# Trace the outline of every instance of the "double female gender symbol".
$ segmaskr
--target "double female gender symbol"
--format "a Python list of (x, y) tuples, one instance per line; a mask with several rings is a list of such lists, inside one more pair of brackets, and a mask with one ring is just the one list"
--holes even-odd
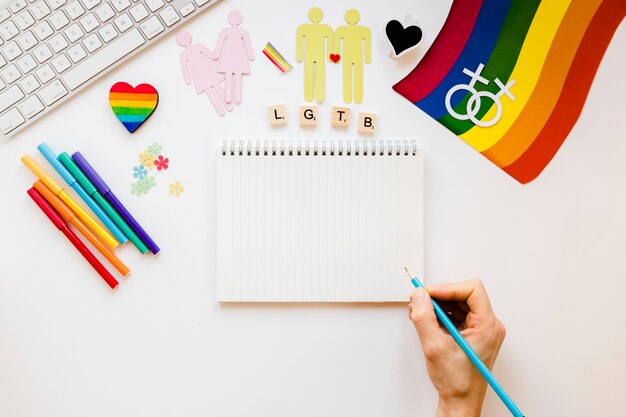
[[(474, 86), (478, 80), (485, 85), (489, 85), (489, 81), (480, 75), (484, 66), (481, 62), (474, 73), (466, 68), (464, 68), (463, 73), (471, 77), (469, 84), (458, 84), (453, 87), (447, 92), (445, 100), (445, 105), (448, 112), (451, 116), (459, 120), (470, 120), (476, 125), (482, 127), (488, 127), (494, 125), (500, 120), (502, 113), (502, 104), (499, 98), (505, 94), (513, 101), (516, 97), (510, 92), (510, 88), (515, 84), (516, 80), (510, 80), (505, 86), (497, 77), (494, 81), (500, 89), (496, 94), (486, 91), (477, 91)], [(459, 114), (451, 107), (451, 99), (454, 94), (461, 90), (465, 90), (471, 93), (470, 99), (468, 101), (466, 107), (466, 114)], [(496, 113), (494, 117), (487, 121), (477, 119), (476, 117), (481, 107), (483, 97), (492, 100), (496, 107)]]

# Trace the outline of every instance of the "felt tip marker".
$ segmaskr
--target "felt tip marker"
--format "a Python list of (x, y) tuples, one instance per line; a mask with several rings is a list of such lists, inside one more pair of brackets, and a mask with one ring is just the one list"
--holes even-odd
[(56, 195), (71, 208), (73, 212), (77, 214), (86, 224), (112, 248), (118, 247), (119, 243), (115, 238), (88, 213), (68, 194), (64, 190), (31, 156), (26, 154), (21, 157), (21, 161)]
[(105, 182), (83, 156), (78, 151), (72, 155), (72, 158), (82, 171), (102, 195), (115, 209), (124, 219), (150, 250), (154, 254), (156, 254), (161, 250), (147, 233), (117, 198)]
[(129, 240), (126, 236), (107, 214), (87, 192), (74, 175), (62, 164), (58, 160), (57, 156), (47, 144), (41, 143), (38, 147), (38, 149), (41, 153), (65, 181), (69, 186), (73, 188), (76, 192), (91, 209), (121, 244), (122, 244)]
[(99, 205), (110, 217), (115, 223), (137, 248), (143, 255), (149, 250), (137, 235), (104, 197), (100, 193), (89, 179), (85, 175), (79, 167), (66, 152), (62, 152), (58, 157), (58, 159), (77, 180), (85, 190)]
[(28, 194), (49, 219), (55, 226), (59, 230), (64, 234), (67, 238), (108, 284), (113, 289), (118, 286), (117, 280), (113, 277), (93, 254), (68, 226), (55, 210), (35, 188), (32, 188), (27, 191)]
[[(440, 322), (446, 329), (468, 357), (473, 364), (497, 394), (514, 417), (525, 417), (521, 411), (511, 399), (487, 367), (478, 356), (463, 337), (446, 313), (434, 299), (431, 299), (435, 313)], [(413, 285), (417, 288), (424, 288), (423, 284), (416, 277), (412, 276), (405, 266), (405, 269)]]
[(125, 277), (129, 274), (130, 270), (113, 252), (109, 247), (100, 241), (97, 236), (93, 234), (71, 209), (49, 190), (41, 180), (37, 180), (33, 186), (57, 212), (66, 222), (72, 224), (98, 251)]

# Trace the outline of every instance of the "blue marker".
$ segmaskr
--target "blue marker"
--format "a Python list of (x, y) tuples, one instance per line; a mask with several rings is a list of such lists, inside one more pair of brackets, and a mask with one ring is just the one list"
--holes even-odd
[[(510, 398), (486, 366), (472, 349), (459, 332), (448, 316), (435, 300), (431, 299), (436, 316), (457, 343), (465, 353), (473, 364), (489, 384), (504, 403), (514, 417), (524, 417), (524, 415)], [(411, 279), (412, 284), (417, 288), (425, 288), (422, 284), (416, 277), (412, 277), (407, 268), (404, 268)]]
[(38, 149), (47, 160), (66, 182), (69, 186), (73, 188), (77, 193), (87, 204), (110, 231), (121, 244), (125, 243), (129, 240), (118, 227), (95, 201), (84, 189), (73, 175), (58, 161), (57, 156), (44, 142), (38, 146)]

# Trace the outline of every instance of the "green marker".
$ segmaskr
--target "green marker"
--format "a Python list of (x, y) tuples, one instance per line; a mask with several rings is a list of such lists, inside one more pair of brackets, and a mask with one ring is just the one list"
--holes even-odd
[(110, 204), (100, 193), (93, 184), (84, 174), (67, 153), (63, 152), (58, 156), (58, 160), (70, 171), (85, 190), (98, 204), (121, 230), (138, 249), (143, 255), (149, 250), (136, 234), (113, 208)]

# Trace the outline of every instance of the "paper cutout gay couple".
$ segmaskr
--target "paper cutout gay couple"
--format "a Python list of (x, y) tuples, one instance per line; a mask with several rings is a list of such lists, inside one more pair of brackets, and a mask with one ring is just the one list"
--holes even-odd
[(355, 103), (363, 103), (363, 63), (371, 64), (371, 30), (364, 26), (357, 25), (360, 20), (360, 13), (352, 8), (345, 13), (345, 20), (349, 25), (341, 26), (334, 30), (328, 25), (320, 23), (324, 17), (321, 8), (314, 7), (309, 10), (308, 17), (311, 23), (302, 24), (298, 27), (296, 35), (296, 58), (299, 63), (304, 59), (305, 66), (304, 71), (305, 84), (304, 89), (304, 99), (310, 103), (314, 98), (320, 103), (324, 101), (325, 81), (325, 61), (331, 62), (343, 61), (343, 98), (345, 103), (351, 103), (353, 90)]
[[(242, 75), (250, 73), (249, 62), (255, 59), (249, 36), (246, 30), (239, 27), (243, 20), (241, 13), (233, 10), (228, 16), (228, 21), (232, 26), (221, 31), (214, 52), (210, 51), (204, 44), (191, 44), (192, 38), (188, 32), (182, 31), (176, 37), (177, 44), (185, 49), (180, 56), (180, 63), (185, 83), (189, 86), (193, 81), (197, 95), (205, 92), (218, 114), (223, 117), (225, 110), (230, 112), (233, 108), (232, 102), (238, 104), (241, 100)], [(225, 80), (225, 86), (220, 85)]]

